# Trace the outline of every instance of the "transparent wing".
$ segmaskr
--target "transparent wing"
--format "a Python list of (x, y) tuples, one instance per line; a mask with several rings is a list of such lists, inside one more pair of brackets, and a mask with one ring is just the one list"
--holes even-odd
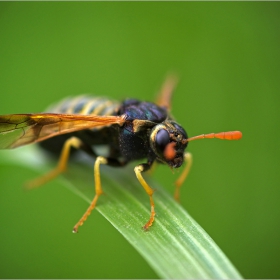
[(97, 127), (109, 126), (115, 124), (122, 126), (125, 121), (125, 115), (119, 116), (103, 116), (81, 115), (53, 114), (49, 113), (43, 113), (39, 114), (22, 114), (4, 115), (0, 116), (0, 149), (9, 149), (14, 148), (28, 144), (42, 141), (49, 138), (59, 135), (86, 129), (89, 129)]
[(166, 79), (162, 86), (162, 87), (158, 95), (155, 103), (160, 106), (163, 107), (164, 107), (170, 111), (171, 109), (171, 101), (174, 90), (178, 82), (178, 80), (177, 76), (173, 75), (169, 75)]

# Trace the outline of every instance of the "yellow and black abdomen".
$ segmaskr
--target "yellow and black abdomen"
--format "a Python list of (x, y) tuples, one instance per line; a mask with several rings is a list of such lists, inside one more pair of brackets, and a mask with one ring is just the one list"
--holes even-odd
[[(105, 97), (85, 96), (77, 96), (79, 97), (69, 98), (65, 99), (60, 102), (49, 107), (45, 112), (51, 113), (66, 114), (89, 115), (110, 116), (117, 115), (121, 104), (118, 102)], [(39, 143), (41, 147), (58, 156), (66, 140), (73, 136), (80, 138), (85, 144), (89, 146), (100, 145), (105, 145), (115, 143), (115, 145), (118, 145), (118, 127), (110, 126), (108, 127), (104, 126), (104, 127), (78, 131), (79, 132), (70, 133), (53, 137)]]
[(85, 96), (79, 96), (77, 97), (64, 99), (59, 103), (52, 106), (47, 109), (47, 112), (51, 113), (70, 114), (92, 115), (107, 116), (112, 115), (116, 115), (117, 111), (119, 110), (120, 104), (119, 102), (109, 99), (105, 97)]

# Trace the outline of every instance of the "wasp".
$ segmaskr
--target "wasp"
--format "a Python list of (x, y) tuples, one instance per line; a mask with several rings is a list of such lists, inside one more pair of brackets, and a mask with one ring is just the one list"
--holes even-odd
[[(49, 108), (46, 113), (32, 114), (13, 114), (0, 116), (0, 149), (10, 149), (37, 142), (44, 148), (55, 154), (60, 154), (57, 166), (50, 172), (28, 183), (30, 189), (41, 185), (54, 178), (66, 170), (69, 157), (72, 150), (82, 150), (95, 158), (94, 168), (95, 194), (90, 205), (73, 229), (74, 233), (78, 232), (78, 228), (83, 224), (97, 204), (98, 199), (103, 192), (100, 177), (100, 165), (107, 165), (115, 167), (121, 167), (135, 160), (146, 159), (144, 163), (137, 165), (134, 169), (135, 175), (149, 197), (151, 210), (149, 219), (143, 227), (145, 231), (152, 225), (155, 219), (155, 205), (153, 197), (154, 190), (143, 178), (142, 173), (148, 171), (154, 163), (160, 163), (168, 165), (171, 169), (180, 167), (185, 161), (186, 164), (182, 173), (176, 182), (175, 197), (178, 201), (180, 187), (187, 176), (192, 163), (192, 156), (186, 149), (190, 141), (206, 138), (216, 138), (230, 140), (239, 140), (243, 134), (239, 131), (204, 134), (189, 138), (185, 130), (170, 114), (172, 92), (178, 80), (174, 77), (169, 77), (165, 81), (155, 103), (143, 101), (136, 99), (127, 99), (121, 103), (107, 98), (86, 96), (79, 96), (75, 98), (69, 98)], [(108, 149), (108, 155), (100, 155), (98, 149), (99, 145), (105, 145)]]

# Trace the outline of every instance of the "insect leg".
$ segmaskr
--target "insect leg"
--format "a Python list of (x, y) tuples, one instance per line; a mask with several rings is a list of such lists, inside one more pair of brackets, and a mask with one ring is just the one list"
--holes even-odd
[(192, 165), (193, 160), (192, 158), (192, 154), (188, 152), (184, 154), (184, 160), (186, 161), (186, 165), (183, 171), (180, 176), (175, 183), (176, 188), (175, 191), (174, 197), (178, 202), (179, 200), (179, 198), (180, 188), (183, 183), (188, 175), (189, 172)]
[(71, 137), (64, 143), (57, 167), (46, 174), (28, 182), (24, 185), (29, 189), (33, 189), (32, 188), (38, 187), (51, 180), (58, 176), (58, 175), (66, 170), (70, 152), (72, 146), (73, 148), (79, 149), (83, 144), (83, 143), (79, 138), (75, 137)]
[(101, 194), (103, 193), (101, 185), (100, 174), (100, 164), (107, 164), (108, 162), (106, 158), (101, 156), (98, 156), (96, 159), (94, 166), (94, 170), (95, 186), (95, 195), (90, 205), (82, 217), (74, 227), (73, 229), (73, 233), (77, 233), (78, 231), (78, 227), (83, 225), (83, 224), (92, 211), (95, 207), (98, 199)]
[(143, 229), (146, 230), (151, 226), (154, 220), (155, 214), (156, 214), (154, 208), (154, 202), (152, 196), (154, 192), (154, 191), (147, 183), (142, 176), (142, 172), (149, 170), (151, 166), (148, 164), (139, 164), (141, 165), (137, 165), (134, 169), (136, 176), (138, 180), (149, 196), (150, 198), (151, 211), (150, 218), (147, 223), (143, 226)]

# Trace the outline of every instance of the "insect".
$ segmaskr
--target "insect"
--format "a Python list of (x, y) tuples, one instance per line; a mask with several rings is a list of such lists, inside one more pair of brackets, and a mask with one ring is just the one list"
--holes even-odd
[[(47, 113), (31, 114), (13, 114), (0, 116), (0, 149), (10, 149), (33, 143), (40, 142), (42, 147), (56, 154), (60, 154), (57, 167), (48, 173), (30, 182), (28, 187), (33, 188), (41, 185), (54, 178), (66, 170), (67, 164), (71, 150), (80, 149), (96, 158), (94, 165), (95, 195), (89, 207), (74, 227), (72, 232), (77, 232), (79, 228), (85, 221), (95, 207), (99, 197), (103, 193), (100, 178), (100, 165), (123, 166), (134, 160), (146, 159), (145, 163), (137, 165), (134, 169), (136, 177), (150, 198), (150, 217), (143, 227), (146, 231), (153, 223), (155, 219), (155, 206), (153, 198), (153, 190), (143, 178), (142, 173), (150, 169), (154, 162), (166, 164), (171, 168), (179, 168), (185, 161), (186, 164), (182, 173), (176, 182), (175, 199), (179, 199), (179, 190), (189, 171), (192, 161), (191, 153), (185, 151), (189, 142), (194, 140), (206, 138), (216, 138), (230, 140), (239, 140), (243, 135), (238, 131), (204, 134), (189, 138), (183, 127), (176, 122), (170, 114), (172, 93), (177, 81), (174, 77), (168, 77), (165, 82), (155, 103), (140, 101), (136, 99), (129, 99), (119, 102), (104, 98), (84, 96), (65, 100), (49, 109)], [(97, 149), (99, 145), (106, 145), (108, 149), (108, 156), (101, 156)]]

